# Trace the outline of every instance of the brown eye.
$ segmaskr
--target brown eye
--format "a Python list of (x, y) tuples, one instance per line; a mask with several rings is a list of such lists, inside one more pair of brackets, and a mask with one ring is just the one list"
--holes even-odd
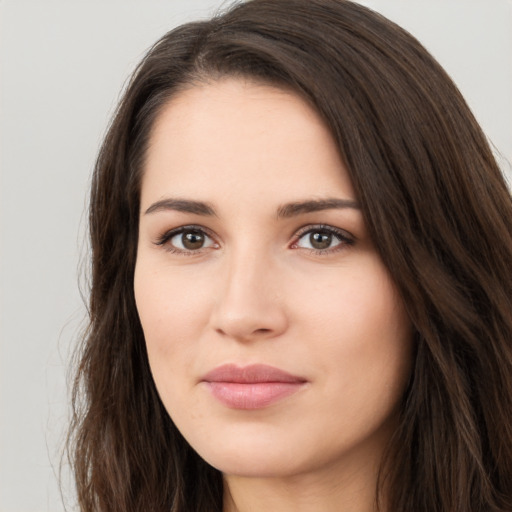
[(354, 238), (348, 233), (341, 229), (328, 226), (317, 226), (303, 231), (294, 245), (294, 248), (300, 248), (307, 249), (311, 251), (326, 252), (333, 252), (346, 246), (354, 244)]
[(216, 246), (215, 242), (202, 229), (188, 228), (181, 228), (166, 235), (160, 240), (159, 245), (165, 245), (171, 252), (184, 253), (189, 253)]
[(181, 242), (184, 248), (188, 250), (194, 250), (202, 248), (205, 242), (205, 238), (204, 234), (198, 231), (188, 231), (190, 232), (185, 232), (181, 234)]
[(332, 242), (333, 237), (332, 233), (324, 232), (312, 232), (309, 236), (309, 242), (312, 248), (320, 250), (326, 249), (330, 247)]

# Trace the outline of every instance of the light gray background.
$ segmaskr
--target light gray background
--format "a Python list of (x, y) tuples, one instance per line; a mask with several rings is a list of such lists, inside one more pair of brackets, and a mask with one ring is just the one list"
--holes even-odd
[[(213, 0), (0, 0), (0, 265), (1, 307), (0, 334), (0, 512), (36, 512), (64, 510), (56, 481), (67, 414), (66, 369), (70, 352), (84, 319), (85, 311), (78, 290), (79, 262), (87, 259), (85, 240), (85, 196), (95, 155), (123, 83), (147, 48), (166, 31), (179, 23), (207, 16), (221, 3)], [(512, 0), (370, 0), (362, 2), (382, 12), (415, 34), (447, 69), (463, 92), (482, 126), (499, 152), (501, 165), (509, 174), (512, 153)], [(70, 508), (76, 510), (68, 473), (64, 466), (64, 497)]]

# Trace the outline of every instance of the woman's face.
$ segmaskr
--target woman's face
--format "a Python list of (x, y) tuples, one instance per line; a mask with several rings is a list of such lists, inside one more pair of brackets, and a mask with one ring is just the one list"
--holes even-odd
[(311, 473), (329, 468), (374, 464), (391, 432), (411, 368), (411, 328), (401, 300), (370, 239), (348, 175), (327, 128), (316, 113), (297, 94), (231, 78), (183, 90), (166, 105), (157, 120), (151, 136), (142, 184), (139, 245), (134, 284), (137, 306), (145, 336), (152, 373), (162, 401), (178, 429), (204, 459), (226, 474), (247, 476), (281, 476)]

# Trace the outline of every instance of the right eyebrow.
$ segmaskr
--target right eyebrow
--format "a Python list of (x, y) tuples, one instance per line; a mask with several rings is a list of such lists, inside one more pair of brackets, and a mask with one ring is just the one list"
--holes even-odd
[(360, 210), (360, 205), (354, 199), (328, 198), (327, 199), (311, 200), (289, 203), (281, 206), (278, 210), (278, 217), (284, 218), (288, 218), (308, 213), (322, 211), (322, 210), (339, 209), (352, 208), (350, 209)]
[(160, 211), (165, 211), (170, 210), (194, 214), (204, 216), (216, 216), (215, 211), (211, 205), (205, 202), (192, 200), (170, 198), (166, 198), (153, 203), (144, 213), (145, 215)]

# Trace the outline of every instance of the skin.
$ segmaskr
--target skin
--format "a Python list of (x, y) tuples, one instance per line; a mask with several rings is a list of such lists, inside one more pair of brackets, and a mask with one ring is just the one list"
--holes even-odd
[[(376, 476), (382, 453), (396, 422), (397, 408), (411, 373), (411, 327), (399, 295), (368, 234), (351, 183), (329, 131), (312, 107), (292, 92), (235, 78), (196, 85), (178, 93), (163, 109), (153, 127), (142, 181), (139, 243), (134, 285), (138, 310), (145, 336), (152, 373), (166, 410), (192, 447), (208, 462), (223, 473), (225, 482), (225, 511), (328, 511), (363, 512), (374, 510)], [(228, 407), (215, 398), (201, 379), (207, 372), (227, 362), (242, 366), (262, 362), (301, 377), (306, 381), (297, 392), (258, 410), (244, 410)], [(329, 199), (344, 200), (340, 206), (307, 211), (282, 205)], [(175, 229), (192, 225), (206, 233), (192, 249)], [(213, 211), (207, 212), (184, 206), (169, 199), (203, 202)], [(318, 232), (328, 247), (320, 251), (310, 235)]]

